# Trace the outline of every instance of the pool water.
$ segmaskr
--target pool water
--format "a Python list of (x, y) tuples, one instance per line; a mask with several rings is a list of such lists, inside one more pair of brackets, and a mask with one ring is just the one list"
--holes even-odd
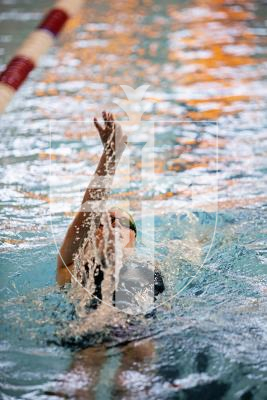
[[(1, 119), (1, 342), (1, 391), (3, 399), (89, 399), (243, 399), (265, 399), (267, 391), (267, 364), (266, 173), (267, 169), (266, 72), (266, 9), (264, 1), (243, 0), (237, 3), (225, 0), (165, 1), (117, 1), (87, 2), (82, 13), (70, 21), (61, 37), (18, 93)], [(101, 144), (91, 122), (95, 115), (101, 118), (101, 110), (114, 111), (118, 120), (127, 121), (127, 116), (115, 101), (126, 98), (120, 84), (136, 88), (142, 85), (150, 85), (145, 95), (148, 105), (142, 120), (132, 133), (133, 140), (147, 141), (151, 133), (145, 126), (152, 126), (155, 140), (155, 176), (144, 185), (140, 180), (140, 151), (134, 146), (128, 148), (133, 162), (131, 180), (123, 195), (114, 190), (110, 200), (128, 202), (141, 232), (140, 197), (147, 203), (147, 229), (137, 244), (142, 256), (142, 241), (151, 242), (149, 206), (154, 205), (155, 253), (165, 280), (166, 290), (158, 301), (155, 316), (141, 320), (125, 318), (122, 332), (113, 313), (103, 312), (109, 327), (98, 317), (92, 331), (87, 319), (79, 319), (67, 289), (59, 289), (55, 283), (56, 253), (97, 162)], [(1, 64), (6, 63), (14, 50), (40, 20), (43, 10), (53, 2), (6, 0), (1, 2), (0, 48)]]

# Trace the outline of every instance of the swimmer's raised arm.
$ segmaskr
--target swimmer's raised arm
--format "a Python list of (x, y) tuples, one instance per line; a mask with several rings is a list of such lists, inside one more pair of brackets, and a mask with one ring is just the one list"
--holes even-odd
[(86, 190), (82, 202), (81, 207), (68, 229), (57, 257), (57, 280), (59, 284), (63, 284), (71, 279), (69, 272), (65, 267), (71, 268), (73, 263), (73, 259), (87, 234), (92, 222), (93, 213), (89, 211), (93, 201), (105, 201), (108, 196), (116, 169), (116, 167), (126, 146), (127, 138), (123, 133), (120, 125), (115, 123), (112, 114), (103, 111), (104, 127), (99, 123), (95, 117), (94, 123), (99, 133), (104, 149), (97, 167), (94, 176)]

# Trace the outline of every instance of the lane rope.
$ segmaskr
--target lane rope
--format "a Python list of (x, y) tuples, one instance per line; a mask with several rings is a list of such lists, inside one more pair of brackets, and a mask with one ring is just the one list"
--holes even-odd
[(30, 72), (37, 67), (39, 61), (42, 55), (46, 53), (53, 44), (55, 39), (62, 30), (66, 22), (80, 10), (85, 0), (58, 0), (53, 8), (49, 10), (35, 30), (31, 33), (17, 50), (13, 57), (0, 75), (0, 113), (4, 112), (7, 106), (16, 92), (27, 78)]

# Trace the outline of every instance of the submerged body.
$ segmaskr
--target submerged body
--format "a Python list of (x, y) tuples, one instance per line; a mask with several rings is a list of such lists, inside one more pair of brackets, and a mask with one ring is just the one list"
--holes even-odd
[(63, 285), (67, 282), (74, 281), (86, 289), (91, 301), (86, 305), (91, 309), (96, 309), (100, 302), (115, 306), (122, 310), (127, 312), (134, 307), (136, 312), (151, 306), (158, 294), (164, 292), (164, 284), (159, 268), (154, 268), (152, 263), (135, 262), (135, 251), (137, 231), (135, 223), (131, 215), (126, 211), (116, 207), (106, 211), (105, 203), (107, 199), (116, 167), (127, 144), (127, 137), (123, 135), (120, 125), (115, 124), (112, 114), (103, 113), (105, 124), (103, 128), (95, 118), (95, 124), (104, 146), (104, 151), (101, 157), (93, 179), (86, 191), (83, 199), (81, 208), (68, 230), (58, 256), (57, 279), (59, 285)]
[(156, 299), (159, 294), (163, 292), (165, 288), (162, 276), (158, 267), (154, 267), (150, 260), (144, 260), (144, 256), (139, 257), (136, 251), (130, 256), (123, 259), (121, 265), (116, 265), (115, 268), (108, 264), (104, 257), (100, 260), (93, 256), (90, 252), (80, 255), (75, 263), (73, 274), (73, 280), (75, 280), (87, 290), (89, 301), (87, 304), (87, 309), (96, 309), (102, 300), (107, 304), (111, 304), (121, 310), (124, 311), (145, 309), (145, 306), (150, 306)]

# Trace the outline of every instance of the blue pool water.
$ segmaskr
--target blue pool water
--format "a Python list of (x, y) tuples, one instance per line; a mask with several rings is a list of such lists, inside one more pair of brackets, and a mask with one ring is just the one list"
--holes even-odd
[[(267, 137), (266, 104), (266, 3), (247, 0), (236, 3), (225, 0), (191, 1), (115, 1), (110, 5), (107, 1), (87, 3), (81, 14), (71, 21), (64, 33), (18, 93), (1, 119), (1, 311), (1, 395), (3, 399), (92, 399), (258, 399), (266, 399), (267, 377), (266, 172)], [(150, 85), (145, 97), (150, 104), (143, 118), (144, 123), (152, 122), (155, 135), (155, 178), (144, 187), (140, 181), (137, 150), (133, 146), (129, 150), (134, 163), (130, 185), (123, 198), (128, 201), (141, 230), (139, 195), (155, 208), (155, 251), (166, 283), (166, 292), (160, 297), (155, 317), (140, 321), (128, 320), (123, 331), (114, 325), (108, 329), (99, 323), (93, 332), (86, 328), (86, 322), (77, 318), (67, 290), (60, 290), (55, 283), (56, 247), (61, 241), (95, 165), (101, 146), (91, 122), (94, 115), (100, 116), (103, 109), (114, 111), (119, 120), (127, 120), (126, 115), (114, 101), (126, 98), (119, 85), (128, 85), (134, 88), (144, 84)], [(19, 44), (39, 21), (43, 12), (53, 2), (5, 0), (0, 4), (0, 50), (1, 64), (5, 63)], [(149, 240), (151, 233), (149, 226), (142, 239)], [(147, 140), (148, 131), (140, 140)], [(115, 190), (111, 199), (118, 198)]]

